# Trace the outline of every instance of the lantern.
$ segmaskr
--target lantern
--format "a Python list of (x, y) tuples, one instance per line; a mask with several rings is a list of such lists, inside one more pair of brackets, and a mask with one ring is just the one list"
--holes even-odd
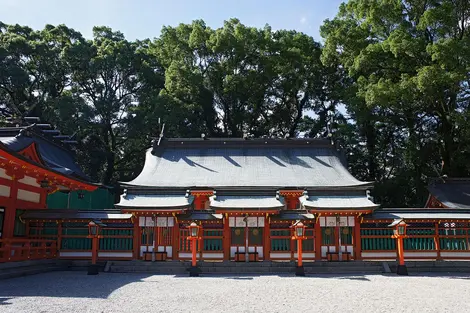
[(395, 238), (402, 237), (406, 237), (407, 233), (406, 231), (407, 225), (404, 220), (395, 220), (391, 225), (390, 223), (389, 227), (393, 227), (393, 234)]
[(293, 240), (297, 240), (297, 261), (298, 259), (296, 270), (296, 276), (305, 276), (305, 272), (302, 264), (302, 241), (307, 238), (305, 238), (305, 228), (306, 228), (302, 222), (298, 221), (293, 225), (294, 229), (294, 235), (292, 238)]
[(192, 222), (189, 227), (190, 231), (190, 237), (194, 238), (198, 237), (198, 234), (199, 228), (195, 222)]
[(389, 225), (389, 227), (393, 227), (393, 234), (392, 238), (395, 238), (397, 241), (397, 249), (398, 259), (397, 274), (400, 275), (408, 275), (408, 273), (407, 268), (405, 264), (404, 251), (404, 247), (403, 240), (407, 237), (406, 233), (406, 229), (407, 225), (402, 219), (396, 219), (393, 223)]
[(397, 227), (398, 231), (398, 235), (403, 236), (407, 235), (406, 234), (406, 230), (407, 224), (403, 221), (399, 223)]
[(93, 221), (90, 221), (88, 224), (89, 231), (89, 235), (92, 236), (97, 236), (98, 234), (98, 230), (99, 226)]
[(48, 188), (49, 186), (49, 181), (45, 180), (41, 180), (40, 183), (40, 187), (43, 188)]
[(305, 233), (305, 227), (303, 223), (301, 222), (300, 222), (295, 225), (295, 234), (297, 238), (301, 238), (304, 237)]

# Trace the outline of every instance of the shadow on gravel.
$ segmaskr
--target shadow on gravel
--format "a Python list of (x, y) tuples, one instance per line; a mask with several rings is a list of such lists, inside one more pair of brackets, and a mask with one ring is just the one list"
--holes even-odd
[(0, 297), (0, 306), (3, 305), (11, 305), (11, 303), (6, 303), (6, 301), (13, 299), (10, 297), (9, 299), (8, 297), (6, 298)]
[[(350, 280), (367, 281), (371, 280), (361, 274), (308, 274), (305, 276), (296, 276), (293, 274), (252, 274), (248, 273), (244, 274), (232, 273), (234, 274), (202, 274), (198, 277), (193, 277), (193, 279), (216, 278), (228, 279), (235, 280), (252, 280), (256, 277), (271, 276), (290, 278), (294, 278), (309, 279), (313, 278), (320, 279), (335, 279)], [(190, 275), (175, 275), (174, 278), (188, 278)], [(379, 274), (372, 274), (375, 275), (381, 275)]]
[[(108, 298), (111, 293), (124, 286), (133, 283), (148, 283), (157, 284), (160, 282), (152, 281), (144, 281), (144, 279), (154, 275), (150, 274), (117, 274), (101, 273), (95, 276), (91, 275), (87, 275), (87, 272), (54, 272), (1, 280), (0, 283), (0, 305), (10, 303), (3, 303), (9, 299), (17, 297), (62, 297), (85, 298)], [(162, 284), (161, 288), (166, 288)]]
[(447, 272), (443, 273), (427, 272), (422, 272), (424, 273), (410, 273), (409, 276), (412, 277), (431, 277), (442, 278), (453, 279), (466, 280), (470, 280), (470, 273)]

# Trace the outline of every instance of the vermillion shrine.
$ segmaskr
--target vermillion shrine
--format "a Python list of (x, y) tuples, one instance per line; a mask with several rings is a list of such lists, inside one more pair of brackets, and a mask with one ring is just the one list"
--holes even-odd
[[(195, 250), (198, 261), (231, 261), (236, 262), (295, 261), (298, 257), (293, 225), (300, 222), (306, 227), (302, 248), (303, 261), (393, 260), (398, 258), (393, 226), (400, 221), (407, 224), (407, 237), (403, 239), (404, 258), (436, 260), (447, 259), (470, 259), (469, 229), (470, 215), (470, 181), (463, 179), (438, 178), (429, 183), (429, 201), (421, 208), (381, 209), (370, 196), (374, 182), (360, 182), (349, 173), (341, 152), (328, 140), (318, 139), (212, 138), (159, 138), (147, 152), (144, 168), (134, 180), (120, 183), (123, 192), (113, 208), (112, 196), (106, 187), (91, 182), (76, 164), (70, 137), (63, 136), (49, 125), (36, 124), (24, 127), (8, 127), (0, 129), (0, 263), (41, 258), (156, 261), (191, 260), (193, 252), (190, 237), (190, 224), (197, 225), (199, 230)], [(102, 228), (95, 247), (89, 235), (90, 221)]]

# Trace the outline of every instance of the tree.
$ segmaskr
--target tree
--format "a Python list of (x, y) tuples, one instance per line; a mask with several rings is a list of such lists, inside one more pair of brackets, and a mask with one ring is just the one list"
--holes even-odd
[[(93, 166), (89, 171), (103, 176), (98, 178), (107, 185), (119, 178), (119, 171), (134, 171), (126, 168), (126, 163), (133, 160), (133, 155), (140, 153), (146, 148), (150, 139), (142, 128), (133, 129), (140, 126), (133, 122), (134, 110), (139, 105), (138, 98), (150, 90), (155, 90), (162, 87), (162, 73), (156, 60), (147, 55), (147, 41), (130, 42), (125, 39), (122, 33), (113, 31), (106, 27), (95, 27), (93, 31), (94, 37), (92, 41), (83, 42), (68, 49), (65, 57), (72, 71), (72, 96), (81, 100), (84, 105), (83, 109), (78, 111), (78, 118), (87, 122), (80, 131), (86, 136), (87, 148), (92, 151), (83, 155), (91, 159), (87, 162)], [(135, 144), (134, 140), (140, 141), (140, 144)], [(140, 138), (132, 137), (138, 134)]]
[[(338, 15), (332, 20), (327, 20), (321, 30), (325, 43), (322, 57), (325, 64), (335, 64), (345, 69), (352, 80), (358, 101), (354, 104), (349, 104), (348, 99), (344, 99), (348, 109), (355, 117), (358, 129), (362, 130), (367, 151), (371, 176), (381, 184), (390, 186), (390, 180), (398, 182), (404, 177), (410, 177), (412, 195), (401, 203), (408, 205), (420, 205), (424, 203), (426, 177), (440, 174), (437, 166), (444, 160), (444, 173), (454, 176), (468, 174), (469, 168), (458, 156), (462, 150), (468, 151), (468, 139), (462, 136), (469, 125), (464, 118), (458, 117), (468, 109), (469, 49), (469, 26), (470, 7), (467, 1), (379, 0), (375, 1), (353, 0), (341, 5)], [(384, 189), (379, 187), (382, 199), (390, 199), (393, 188)], [(397, 159), (397, 152), (403, 161), (397, 166), (391, 166), (393, 159)], [(381, 158), (381, 151), (389, 151), (388, 146), (395, 150)], [(390, 175), (383, 176), (377, 172), (392, 169)], [(389, 129), (384, 134), (380, 129)]]
[(69, 69), (63, 61), (61, 54), (66, 48), (84, 40), (81, 34), (63, 25), (55, 26), (48, 25), (41, 31), (35, 31), (30, 28), (17, 25), (7, 25), (0, 23), (0, 73), (0, 101), (3, 105), (2, 111), (4, 115), (20, 117), (30, 115), (42, 117), (54, 102), (61, 97), (66, 90), (70, 83)]
[(181, 24), (177, 27), (165, 27), (160, 38), (154, 41), (152, 51), (165, 68), (165, 95), (173, 99), (175, 106), (187, 112), (192, 112), (192, 118), (184, 123), (199, 132), (206, 132), (210, 135), (240, 136), (244, 134), (277, 136), (296, 135), (305, 110), (313, 108), (324, 83), (321, 78), (322, 65), (319, 58), (321, 52), (320, 45), (307, 35), (291, 31), (279, 31), (273, 32), (269, 26), (260, 29), (244, 26), (237, 18), (225, 22), (223, 27), (214, 30), (206, 26), (203, 21), (196, 21), (189, 25)]

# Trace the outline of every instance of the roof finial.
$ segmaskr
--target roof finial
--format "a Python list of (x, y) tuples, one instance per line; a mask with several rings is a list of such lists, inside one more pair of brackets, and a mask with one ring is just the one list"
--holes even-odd
[(163, 123), (159, 137), (159, 139), (157, 145), (160, 145), (160, 143), (163, 137), (164, 137), (164, 133), (165, 123)]

